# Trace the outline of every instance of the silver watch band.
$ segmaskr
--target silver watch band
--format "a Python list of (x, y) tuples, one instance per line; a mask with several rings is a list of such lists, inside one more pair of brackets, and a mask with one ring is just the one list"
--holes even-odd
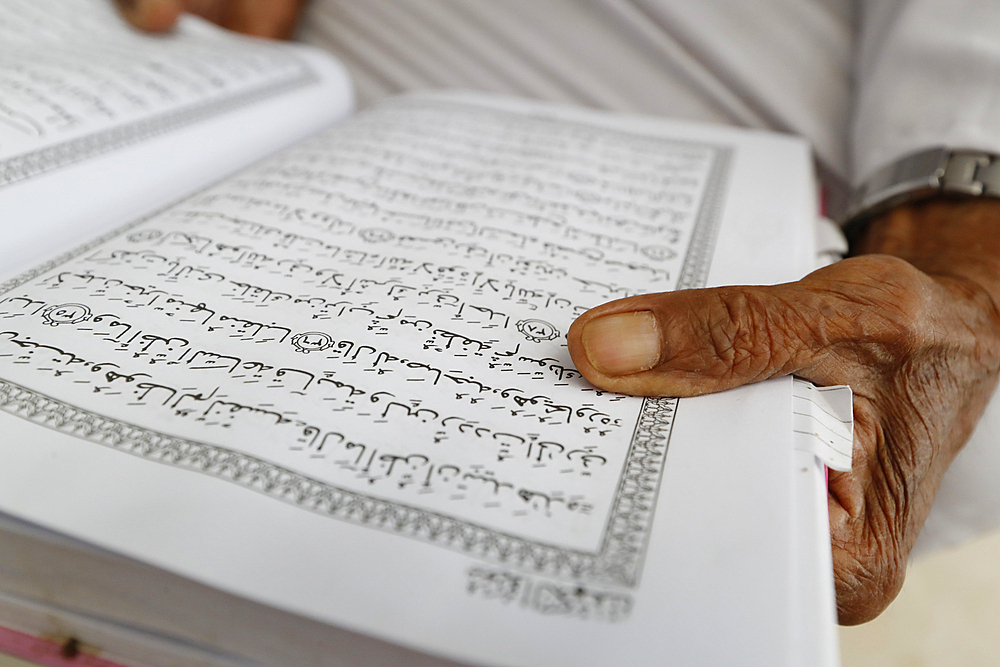
[(1000, 197), (1000, 156), (982, 151), (956, 150), (939, 147), (907, 155), (875, 173), (852, 194), (842, 221), (846, 231), (857, 231), (859, 226), (874, 216), (898, 204), (923, 199), (938, 193), (974, 196)]

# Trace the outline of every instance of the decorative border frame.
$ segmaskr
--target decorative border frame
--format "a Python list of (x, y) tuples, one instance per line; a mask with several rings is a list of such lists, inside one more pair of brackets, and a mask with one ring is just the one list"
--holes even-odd
[(196, 104), (79, 137), (0, 160), (0, 188), (100, 155), (112, 152), (154, 137), (280, 94), (319, 82), (319, 77), (308, 63), (294, 54), (288, 55), (301, 68), (298, 74), (289, 79), (273, 82), (251, 90), (243, 91), (218, 99)]
[[(222, 479), (301, 508), (352, 523), (428, 542), (481, 559), (545, 576), (634, 588), (639, 582), (678, 402), (676, 398), (644, 398), (600, 546), (595, 553), (535, 541), (443, 514), (338, 487), (250, 455), (216, 445), (175, 437), (91, 412), (0, 378), (0, 410), (49, 429), (140, 457)], [(711, 166), (676, 289), (704, 287), (719, 229), (726, 182), (733, 151), (731, 147), (641, 135), (578, 122), (558, 121), (627, 137), (709, 149), (713, 153)], [(0, 295), (155, 217), (156, 213), (124, 226), (0, 285)], [(451, 102), (438, 104), (472, 107), (480, 113), (487, 109)], [(549, 118), (531, 117), (537, 121), (553, 121)], [(491, 109), (495, 113), (512, 113)]]

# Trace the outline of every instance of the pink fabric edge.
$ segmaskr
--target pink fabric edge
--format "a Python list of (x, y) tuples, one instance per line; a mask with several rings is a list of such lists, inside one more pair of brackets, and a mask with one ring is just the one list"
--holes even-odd
[(16, 631), (0, 626), (0, 651), (15, 657), (49, 667), (128, 667), (81, 651), (72, 658), (67, 658), (62, 654), (63, 644)]

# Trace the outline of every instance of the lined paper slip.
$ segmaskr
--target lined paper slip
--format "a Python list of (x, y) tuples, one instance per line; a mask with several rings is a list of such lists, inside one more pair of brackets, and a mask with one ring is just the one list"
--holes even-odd
[(852, 392), (849, 386), (818, 387), (805, 380), (793, 378), (793, 425), (796, 449), (812, 452), (831, 469), (848, 472), (851, 468), (853, 445), (853, 425)]

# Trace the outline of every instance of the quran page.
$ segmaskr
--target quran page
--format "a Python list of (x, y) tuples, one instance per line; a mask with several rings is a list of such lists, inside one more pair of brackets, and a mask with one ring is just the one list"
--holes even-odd
[(0, 209), (5, 213), (0, 220), (0, 268), (23, 268), (198, 189), (345, 116), (353, 99), (343, 67), (329, 57), (304, 47), (236, 36), (193, 17), (185, 17), (176, 31), (162, 38), (133, 31), (116, 15), (111, 0), (0, 0)]
[(792, 456), (791, 381), (777, 381), (698, 399), (643, 399), (597, 391), (580, 377), (566, 352), (565, 333), (576, 316), (600, 302), (645, 292), (793, 279), (808, 269), (814, 203), (808, 148), (796, 138), (579, 111), (485, 97), (433, 95), (400, 98), (357, 116), (154, 215), (133, 222), (1, 284), (0, 294), (0, 510), (252, 600), (454, 660), (491, 665), (825, 664), (820, 624), (800, 621), (831, 616), (801, 607), (804, 598), (832, 610), (832, 580), (818, 567), (807, 577), (797, 565), (796, 493)]

